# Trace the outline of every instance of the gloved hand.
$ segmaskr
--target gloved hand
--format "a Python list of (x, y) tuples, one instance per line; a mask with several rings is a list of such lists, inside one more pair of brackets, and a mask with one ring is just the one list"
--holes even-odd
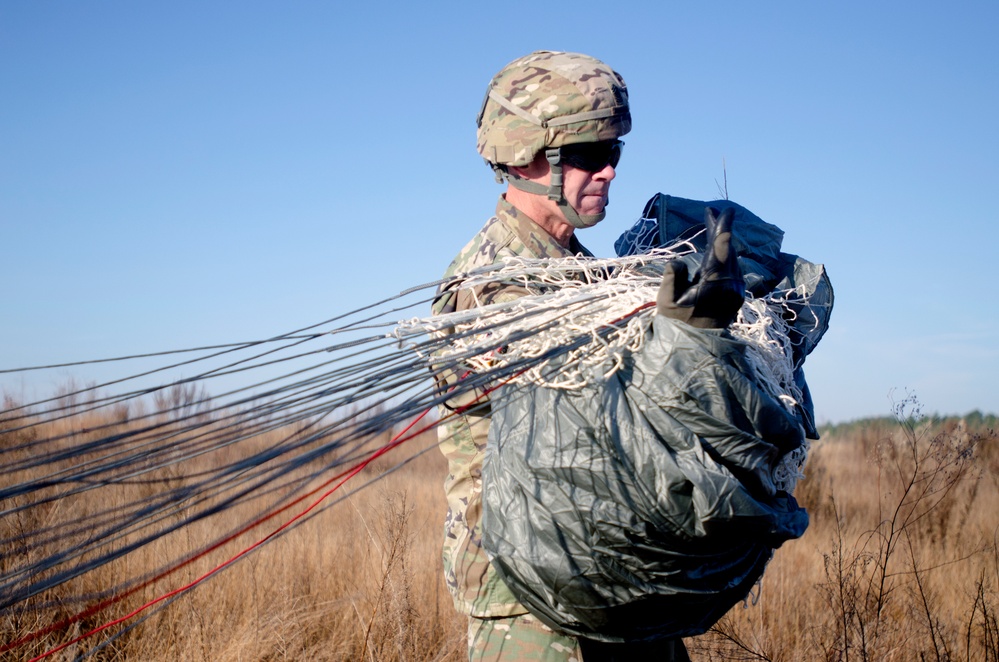
[(708, 207), (705, 211), (705, 222), (707, 229), (707, 248), (701, 263), (692, 280), (688, 279), (687, 265), (680, 261), (671, 261), (667, 264), (657, 299), (657, 310), (659, 314), (682, 321), (699, 328), (714, 329), (725, 328), (734, 321), (745, 297), (745, 284), (734, 252), (731, 248), (731, 230), (734, 212), (731, 208), (725, 209), (718, 217), (718, 210)]

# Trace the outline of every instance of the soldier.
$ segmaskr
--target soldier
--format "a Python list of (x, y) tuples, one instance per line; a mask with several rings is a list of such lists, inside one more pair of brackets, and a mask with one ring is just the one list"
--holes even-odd
[[(575, 230), (590, 227), (602, 220), (623, 144), (619, 139), (632, 128), (627, 89), (621, 76), (601, 61), (582, 54), (538, 51), (508, 64), (492, 80), (478, 118), (477, 149), (507, 188), (498, 201), (495, 214), (449, 265), (446, 278), (511, 257), (542, 258), (592, 254), (575, 237)], [(490, 421), (488, 404), (479, 400), (473, 408), (439, 426), (440, 446), (450, 465), (444, 487), (448, 502), (443, 555), (445, 578), (458, 610), (469, 616), (469, 655), (471, 660), (582, 660), (580, 642), (552, 631), (521, 605), (496, 573), (481, 546), (481, 472)], [(437, 314), (517, 298), (524, 293), (513, 286), (482, 291), (442, 291), (433, 309)], [(473, 402), (475, 394), (451, 399), (442, 409), (442, 415)], [(598, 656), (587, 653), (587, 661)]]

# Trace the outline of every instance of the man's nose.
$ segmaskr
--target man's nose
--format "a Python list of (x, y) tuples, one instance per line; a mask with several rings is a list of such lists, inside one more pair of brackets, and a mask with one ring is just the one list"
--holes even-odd
[(609, 164), (607, 164), (604, 168), (594, 173), (593, 175), (595, 179), (599, 179), (609, 181), (613, 180), (616, 176), (616, 171), (614, 167)]

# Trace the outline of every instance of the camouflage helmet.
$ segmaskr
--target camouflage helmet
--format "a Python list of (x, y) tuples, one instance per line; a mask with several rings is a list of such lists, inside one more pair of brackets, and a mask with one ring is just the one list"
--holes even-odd
[(592, 142), (616, 139), (630, 132), (631, 124), (627, 88), (621, 76), (603, 62), (583, 54), (563, 52), (538, 51), (509, 63), (492, 79), (478, 117), (477, 149), (486, 161), (494, 165), (527, 166), (543, 149), (575, 143)]
[[(491, 81), (477, 119), (477, 149), (496, 174), (498, 181), (507, 180), (512, 186), (530, 193), (545, 195), (556, 202), (570, 224), (578, 228), (590, 227), (604, 218), (604, 211), (596, 215), (579, 215), (565, 199), (562, 188), (561, 147), (572, 144), (615, 140), (631, 131), (631, 123), (627, 89), (622, 77), (603, 62), (584, 54), (550, 51), (537, 51), (507, 64)], [(507, 166), (527, 166), (543, 151), (551, 167), (551, 178), (549, 187), (527, 180), (510, 171)]]

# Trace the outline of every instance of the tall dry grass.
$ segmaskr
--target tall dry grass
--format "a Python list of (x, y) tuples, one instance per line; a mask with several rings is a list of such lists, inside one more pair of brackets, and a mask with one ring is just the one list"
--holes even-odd
[[(88, 651), (95, 660), (456, 660), (464, 658), (465, 623), (455, 613), (438, 569), (445, 504), (441, 487), (446, 463), (436, 448), (436, 435), (430, 432), (405, 443), (395, 453), (373, 463), (330, 497), (338, 502), (184, 594), (57, 653), (52, 659), (74, 659)], [(109, 596), (103, 593), (126, 578), (144, 577), (169, 561), (182, 558), (251, 520), (281, 493), (224, 511), (222, 516), (196, 522), (52, 590), (36, 596), (0, 616), (0, 642), (9, 643), (62, 621)], [(18, 534), (76, 520), (104, 508), (123, 508), (154, 490), (184, 485), (184, 471), (197, 471), (227, 461), (232, 447), (204, 455), (182, 469), (168, 467), (150, 476), (159, 482), (106, 487), (0, 518), (0, 540), (10, 541), (0, 552), (0, 568), (22, 566), (88, 537), (86, 529), (42, 547), (25, 548), (17, 544)], [(29, 660), (199, 578), (316, 500), (310, 499), (276, 519), (98, 613), (0, 655), (3, 660)], [(4, 433), (24, 422), (10, 419), (0, 424), (0, 448), (11, 449), (37, 437), (49, 438), (72, 432), (65, 444), (85, 443), (91, 435), (108, 436), (142, 413), (134, 410), (106, 416), (84, 414), (27, 430)], [(264, 448), (284, 431), (262, 435), (246, 453)], [(58, 487), (31, 495), (37, 500), (65, 488)], [(94, 596), (86, 605), (68, 598), (82, 595)], [(155, 403), (152, 408), (168, 409), (176, 403)], [(372, 448), (385, 443), (387, 439), (371, 439)], [(11, 485), (26, 475), (8, 475)], [(138, 537), (132, 535), (115, 544), (124, 545)], [(405, 458), (412, 460), (386, 474)]]
[(441, 462), (429, 454), (344, 500), (208, 583), (143, 625), (125, 645), (126, 659), (242, 660), (458, 660), (463, 656), (463, 631), (435, 569), (439, 564), (440, 515), (443, 507), (440, 485)]
[(842, 434), (830, 434), (812, 450), (798, 496), (810, 513), (811, 524), (803, 538), (779, 549), (767, 569), (756, 605), (734, 607), (709, 633), (688, 642), (696, 660), (876, 660), (883, 662), (918, 660), (999, 661), (999, 552), (999, 450), (995, 433), (986, 428), (970, 429), (964, 421), (923, 421), (914, 415), (917, 403), (905, 401), (896, 413), (899, 422), (875, 421)]
[[(956, 421), (917, 422), (902, 409), (902, 425), (878, 421), (829, 434), (813, 448), (798, 496), (811, 513), (811, 525), (802, 540), (789, 542), (775, 554), (756, 598), (731, 610), (709, 633), (686, 641), (694, 660), (999, 660), (999, 449), (994, 434)], [(441, 487), (445, 467), (431, 434), (413, 440), (351, 481), (358, 486), (423, 447), (429, 451), (328, 509), (145, 618), (139, 616), (59, 653), (55, 659), (72, 659), (103, 644), (88, 660), (464, 660), (464, 620), (455, 614), (441, 578), (439, 557), (444, 503)], [(65, 591), (94, 594), (124, 577), (137, 577), (214, 539), (221, 523), (192, 525), (69, 583)], [(194, 579), (219, 562), (216, 555), (181, 569), (180, 573), (62, 631), (51, 633), (6, 655), (6, 660), (28, 659)], [(59, 588), (0, 617), (0, 641), (10, 642), (78, 611), (79, 605), (60, 605)], [(16, 539), (17, 533), (109, 504), (89, 503), (86, 493), (23, 517), (0, 519), (0, 539)], [(6, 568), (25, 552), (12, 545), (0, 551), (0, 562)], [(141, 486), (122, 487), (115, 497), (122, 505), (135, 497)], [(111, 422), (127, 427), (130, 412), (119, 411)], [(0, 447), (11, 447), (16, 433), (0, 433)], [(253, 534), (234, 542), (229, 553), (251, 544)], [(250, 512), (234, 509), (232, 525), (245, 521)]]

